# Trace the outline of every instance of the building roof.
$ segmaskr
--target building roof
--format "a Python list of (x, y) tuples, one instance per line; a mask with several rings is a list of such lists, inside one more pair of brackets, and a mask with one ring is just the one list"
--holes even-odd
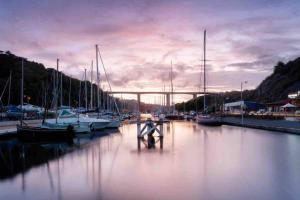
[(280, 107), (285, 108), (294, 108), (298, 107), (292, 104), (288, 103)]
[(248, 109), (258, 109), (266, 107), (262, 104), (256, 102), (248, 101), (238, 101), (236, 102), (227, 103), (226, 102), (225, 107), (236, 107), (243, 106), (247, 108)]

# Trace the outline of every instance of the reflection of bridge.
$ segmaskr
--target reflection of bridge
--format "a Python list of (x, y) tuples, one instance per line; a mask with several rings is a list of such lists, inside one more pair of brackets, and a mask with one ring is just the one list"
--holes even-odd
[[(171, 106), (170, 101), (170, 95), (171, 95), (181, 94), (192, 95), (194, 99), (195, 97), (196, 99), (197, 95), (202, 95), (205, 93), (203, 92), (195, 92), (181, 91), (173, 92), (165, 91), (167, 92), (157, 91), (113, 91), (108, 93), (113, 94), (132, 94), (137, 95), (138, 106), (138, 110), (139, 110), (141, 97), (142, 94), (153, 94), (166, 95), (166, 106), (169, 107)], [(214, 94), (216, 93), (206, 92), (206, 94)]]

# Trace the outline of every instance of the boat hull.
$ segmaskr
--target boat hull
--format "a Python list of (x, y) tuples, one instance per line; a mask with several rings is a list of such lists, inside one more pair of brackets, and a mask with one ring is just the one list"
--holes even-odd
[(108, 128), (113, 128), (111, 129), (115, 128), (119, 128), (121, 125), (121, 121), (120, 120), (116, 120), (112, 119), (110, 123), (105, 127)]
[(169, 120), (184, 120), (184, 116), (180, 115), (166, 115), (166, 117), (165, 118)]
[(202, 125), (211, 126), (221, 126), (222, 124), (221, 120), (217, 118), (213, 117), (198, 117), (197, 119), (197, 123)]
[(17, 135), (20, 140), (25, 141), (48, 141), (46, 142), (53, 141), (71, 141), (74, 137), (74, 131), (72, 126), (70, 126), (64, 129), (49, 129), (38, 127), (27, 126), (23, 126), (17, 125)]
[(90, 123), (91, 130), (101, 130), (107, 128), (107, 126), (111, 123), (109, 122), (91, 122), (91, 125)]
[(54, 123), (56, 122), (52, 120), (49, 120), (42, 124), (42, 128), (49, 129), (49, 130), (54, 129), (66, 129), (69, 125), (73, 126), (74, 132), (75, 133), (87, 133), (91, 131), (89, 123), (82, 122), (78, 123), (74, 122), (62, 122), (58, 121), (58, 123)]

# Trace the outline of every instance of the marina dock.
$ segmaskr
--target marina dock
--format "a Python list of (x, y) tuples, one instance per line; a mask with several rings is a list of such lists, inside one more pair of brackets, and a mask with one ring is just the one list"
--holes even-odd
[[(17, 130), (16, 127), (17, 124), (20, 124), (20, 121), (0, 121), (0, 139), (8, 137), (13, 136), (15, 135)], [(36, 125), (40, 123), (41, 123), (42, 120), (26, 120), (25, 123), (29, 125)]]
[(258, 119), (250, 118), (244, 118), (243, 123), (242, 122), (241, 118), (237, 117), (223, 117), (221, 122), (225, 125), (237, 126), (244, 127), (259, 129), (272, 131), (289, 133), (296, 134), (300, 134), (300, 122), (298, 121), (277, 120)]

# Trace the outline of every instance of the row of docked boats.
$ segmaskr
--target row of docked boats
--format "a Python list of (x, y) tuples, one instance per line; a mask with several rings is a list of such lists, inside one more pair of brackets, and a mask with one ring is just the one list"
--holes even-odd
[(108, 128), (117, 128), (121, 126), (122, 119), (116, 118), (106, 119), (94, 116), (95, 117), (84, 114), (75, 113), (68, 109), (64, 109), (59, 111), (58, 117), (54, 119), (46, 119), (40, 124), (36, 126), (27, 126), (22, 120), (21, 125), (17, 125), (17, 131), (18, 135), (21, 139), (52, 140), (52, 139), (56, 140), (72, 138), (79, 134), (88, 134), (101, 130)]
[(172, 113), (166, 115), (165, 118), (169, 120), (186, 120), (190, 121), (191, 120), (195, 121), (199, 124), (209, 126), (218, 126), (222, 125), (222, 120), (220, 116), (208, 114), (204, 113), (196, 115), (197, 114), (191, 114), (187, 115)]
[[(58, 101), (59, 91), (62, 91), (62, 83), (60, 85), (60, 89), (58, 83), (59, 63), (59, 59), (57, 59), (57, 64), (55, 78), (54, 82), (53, 97), (54, 108), (52, 111), (56, 118), (46, 119), (46, 117), (49, 112), (46, 107), (47, 101), (45, 104), (45, 108), (38, 111), (39, 112), (44, 111), (44, 118), (41, 124), (34, 126), (29, 126), (23, 121), (24, 117), (24, 113), (26, 106), (23, 101), (24, 93), (24, 88), (23, 84), (24, 80), (24, 65), (22, 59), (22, 65), (21, 92), (20, 96), (21, 102), (20, 106), (21, 118), (21, 124), (17, 126), (17, 130), (18, 136), (24, 139), (47, 139), (45, 140), (56, 139), (73, 138), (76, 134), (89, 133), (106, 128), (116, 128), (120, 127), (121, 123), (121, 116), (117, 107), (116, 102), (115, 104), (118, 115), (117, 117), (114, 115), (106, 115), (105, 112), (100, 112), (100, 107), (99, 94), (100, 90), (99, 85), (99, 76), (97, 76), (97, 103), (96, 107), (97, 109), (91, 112), (87, 112), (83, 113), (80, 108), (81, 102), (80, 95), (81, 97), (81, 81), (80, 83), (79, 94), (79, 98), (78, 100), (79, 104), (77, 109), (74, 113), (70, 108), (60, 109), (58, 107), (59, 102)], [(87, 111), (87, 88), (85, 84), (85, 98), (86, 106), (85, 111)], [(96, 44), (96, 59), (98, 59), (98, 48)], [(98, 71), (98, 63), (97, 65), (97, 73)], [(62, 99), (60, 104), (62, 107)], [(85, 76), (86, 78), (86, 69), (85, 71)], [(62, 75), (60, 80), (62, 81)], [(87, 82), (85, 78), (85, 82)]]

